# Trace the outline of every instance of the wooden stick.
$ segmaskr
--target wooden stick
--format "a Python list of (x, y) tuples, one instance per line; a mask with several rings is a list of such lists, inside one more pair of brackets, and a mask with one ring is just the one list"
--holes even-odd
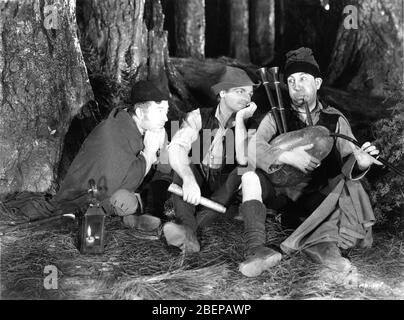
[[(226, 207), (218, 203), (203, 197), (201, 197), (200, 205), (201, 203), (201, 205), (218, 212), (221, 213), (225, 213), (226, 211)], [(183, 191), (181, 187), (175, 184), (171, 184), (168, 189), (168, 191), (177, 195), (181, 197), (183, 196)]]

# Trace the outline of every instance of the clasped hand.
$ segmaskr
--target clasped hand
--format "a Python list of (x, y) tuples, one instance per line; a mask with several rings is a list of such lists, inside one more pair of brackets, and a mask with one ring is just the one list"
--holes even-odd
[(306, 145), (300, 146), (289, 151), (285, 151), (280, 155), (279, 160), (282, 163), (290, 165), (298, 169), (306, 174), (312, 171), (321, 165), (321, 161), (316, 158), (310, 155), (307, 151), (313, 148), (314, 144), (310, 144)]
[(157, 158), (156, 154), (159, 149), (163, 147), (166, 133), (164, 128), (160, 128), (162, 129), (154, 130), (147, 130), (145, 133), (143, 142), (145, 147), (144, 152), (151, 156), (154, 161), (153, 162), (157, 160)]

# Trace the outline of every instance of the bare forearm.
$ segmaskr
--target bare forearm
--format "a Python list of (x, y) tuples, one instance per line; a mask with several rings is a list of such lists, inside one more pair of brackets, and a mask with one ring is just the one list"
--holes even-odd
[(246, 151), (248, 147), (248, 139), (247, 132), (244, 121), (241, 117), (236, 117), (235, 136), (235, 144), (236, 158), (237, 162), (241, 165), (243, 165), (247, 164), (248, 160), (246, 153)]
[(189, 162), (189, 158), (188, 158), (186, 150), (181, 146), (177, 145), (172, 145), (169, 149), (168, 153), (169, 157), (169, 162), (173, 170), (184, 180), (188, 178), (193, 178), (194, 180), (194, 175), (190, 167)]

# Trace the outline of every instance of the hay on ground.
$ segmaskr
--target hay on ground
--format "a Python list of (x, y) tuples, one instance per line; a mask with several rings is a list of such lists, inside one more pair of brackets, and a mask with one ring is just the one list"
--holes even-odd
[[(369, 249), (353, 249), (344, 253), (356, 267), (358, 273), (333, 279), (333, 274), (310, 261), (301, 253), (284, 256), (280, 264), (256, 278), (243, 277), (238, 271), (238, 265), (243, 259), (242, 234), (243, 222), (223, 216), (218, 221), (198, 235), (201, 243), (201, 252), (194, 254), (183, 254), (179, 249), (167, 246), (164, 239), (152, 241), (139, 239), (134, 235), (135, 231), (124, 226), (118, 217), (109, 217), (106, 224), (107, 244), (103, 255), (81, 255), (76, 247), (78, 227), (76, 222), (57, 222), (32, 229), (15, 231), (1, 236), (1, 288), (2, 298), (9, 299), (400, 299), (404, 299), (403, 272), (403, 236), (379, 233), (375, 235), (374, 246)], [(291, 233), (282, 229), (278, 222), (269, 217), (266, 222), (268, 243), (276, 247)], [(43, 287), (45, 265), (55, 265), (58, 270), (58, 290), (48, 290)]]

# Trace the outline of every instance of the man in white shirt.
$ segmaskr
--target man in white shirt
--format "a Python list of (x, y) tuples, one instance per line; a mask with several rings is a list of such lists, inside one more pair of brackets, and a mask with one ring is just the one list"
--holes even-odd
[[(168, 222), (163, 226), (163, 231), (168, 244), (176, 246), (187, 252), (197, 252), (201, 249), (196, 236), (197, 229), (205, 226), (214, 219), (217, 213), (206, 209), (196, 212), (196, 208), (199, 204), (202, 195), (226, 206), (231, 202), (234, 195), (241, 183), (241, 177), (238, 173), (237, 166), (246, 166), (248, 162), (246, 157), (247, 137), (246, 122), (253, 114), (257, 107), (251, 100), (253, 89), (255, 85), (245, 71), (234, 67), (226, 67), (225, 71), (221, 77), (219, 82), (212, 87), (212, 91), (218, 98), (217, 107), (196, 109), (188, 114), (180, 129), (173, 138), (168, 148), (169, 162), (175, 173), (173, 182), (181, 186), (183, 190), (183, 197), (173, 196), (175, 214), (179, 223)], [(193, 144), (201, 152), (199, 156), (195, 154)], [(192, 160), (190, 163), (188, 155), (192, 148), (193, 152)]]

